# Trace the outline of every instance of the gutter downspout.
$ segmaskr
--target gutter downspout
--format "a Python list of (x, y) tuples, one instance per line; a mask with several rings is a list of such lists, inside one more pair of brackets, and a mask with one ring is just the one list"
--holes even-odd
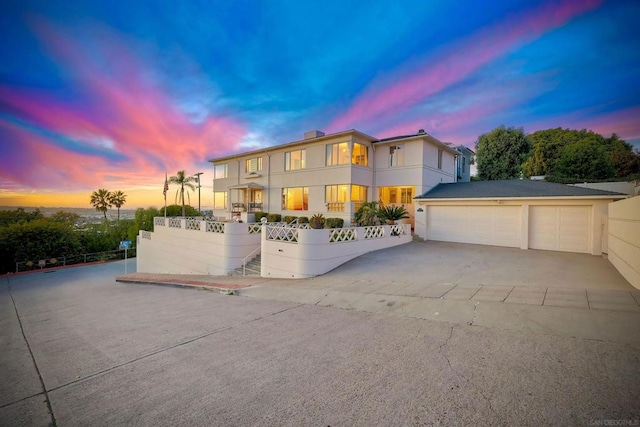
[(267, 202), (266, 204), (267, 210), (265, 210), (263, 205), (263, 211), (266, 212), (271, 208), (270, 203), (270, 199), (271, 187), (270, 182), (271, 176), (270, 171), (271, 161), (271, 157), (268, 151), (268, 150), (265, 149), (264, 151), (268, 158), (267, 180), (267, 193), (266, 198)]

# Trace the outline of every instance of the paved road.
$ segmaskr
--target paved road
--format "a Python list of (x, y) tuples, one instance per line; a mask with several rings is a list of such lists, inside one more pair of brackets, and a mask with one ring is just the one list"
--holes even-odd
[(618, 340), (595, 340), (446, 322), (274, 300), (221, 295), (211, 291), (119, 283), (113, 279), (124, 271), (122, 262), (4, 278), (0, 291), (0, 425), (90, 425), (422, 425), (427, 424), (490, 425), (586, 424), (608, 420), (640, 421), (640, 345)]

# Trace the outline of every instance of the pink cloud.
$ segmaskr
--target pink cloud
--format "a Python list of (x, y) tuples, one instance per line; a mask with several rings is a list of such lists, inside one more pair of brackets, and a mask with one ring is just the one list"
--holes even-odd
[(334, 120), (329, 127), (333, 131), (351, 128), (364, 121), (372, 121), (390, 111), (395, 113), (413, 106), (464, 79), (481, 67), (521, 45), (531, 41), (548, 31), (563, 25), (574, 17), (596, 8), (601, 4), (601, 0), (588, 0), (582, 1), (566, 0), (559, 3), (549, 3), (525, 14), (507, 17), (502, 24), (481, 30), (464, 39), (453, 44), (442, 47), (439, 52), (427, 58), (415, 69), (408, 73), (398, 72), (381, 79), (374, 80), (345, 113)]
[[(137, 178), (143, 183), (151, 179), (155, 181), (167, 170), (170, 174), (185, 168), (188, 173), (213, 156), (236, 150), (246, 132), (241, 123), (226, 115), (209, 115), (196, 124), (178, 107), (178, 103), (160, 83), (161, 79), (151, 74), (152, 67), (144, 65), (121, 36), (105, 28), (92, 29), (95, 44), (88, 46), (40, 20), (34, 20), (36, 32), (64, 73), (71, 76), (72, 84), (70, 99), (80, 94), (78, 102), (70, 101), (52, 93), (40, 90), (0, 86), (0, 102), (6, 111), (25, 122), (47, 130), (93, 149), (100, 148), (105, 156), (74, 153), (71, 148), (63, 148), (33, 133), (12, 127), (10, 131), (25, 149), (37, 154), (30, 158), (26, 169), (41, 171), (53, 167), (47, 180), (34, 180), (23, 174), (13, 175), (23, 183), (35, 187), (67, 185), (69, 177), (92, 188), (103, 185), (108, 177)], [(117, 165), (106, 158), (123, 159)], [(49, 156), (41, 156), (40, 152), (49, 152)], [(38, 150), (39, 144), (47, 148)]]

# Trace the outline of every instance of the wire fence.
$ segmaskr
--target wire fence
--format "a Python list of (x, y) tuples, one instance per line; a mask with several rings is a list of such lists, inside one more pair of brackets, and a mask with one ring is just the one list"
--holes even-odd
[[(107, 261), (111, 261), (125, 259), (125, 249), (81, 254), (77, 254), (43, 259), (31, 260), (16, 262), (16, 273), (26, 271), (41, 270), (69, 265), (75, 265), (94, 262)], [(127, 249), (126, 257), (131, 258), (136, 256), (136, 247)]]

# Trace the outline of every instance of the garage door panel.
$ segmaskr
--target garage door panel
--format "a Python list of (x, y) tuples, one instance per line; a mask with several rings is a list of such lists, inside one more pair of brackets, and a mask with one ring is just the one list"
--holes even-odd
[(591, 210), (589, 206), (531, 206), (529, 219), (529, 247), (535, 249), (539, 249), (586, 253), (590, 253), (590, 234)]
[(428, 238), (431, 240), (516, 247), (520, 246), (520, 220), (521, 210), (519, 206), (429, 206), (428, 211)]

